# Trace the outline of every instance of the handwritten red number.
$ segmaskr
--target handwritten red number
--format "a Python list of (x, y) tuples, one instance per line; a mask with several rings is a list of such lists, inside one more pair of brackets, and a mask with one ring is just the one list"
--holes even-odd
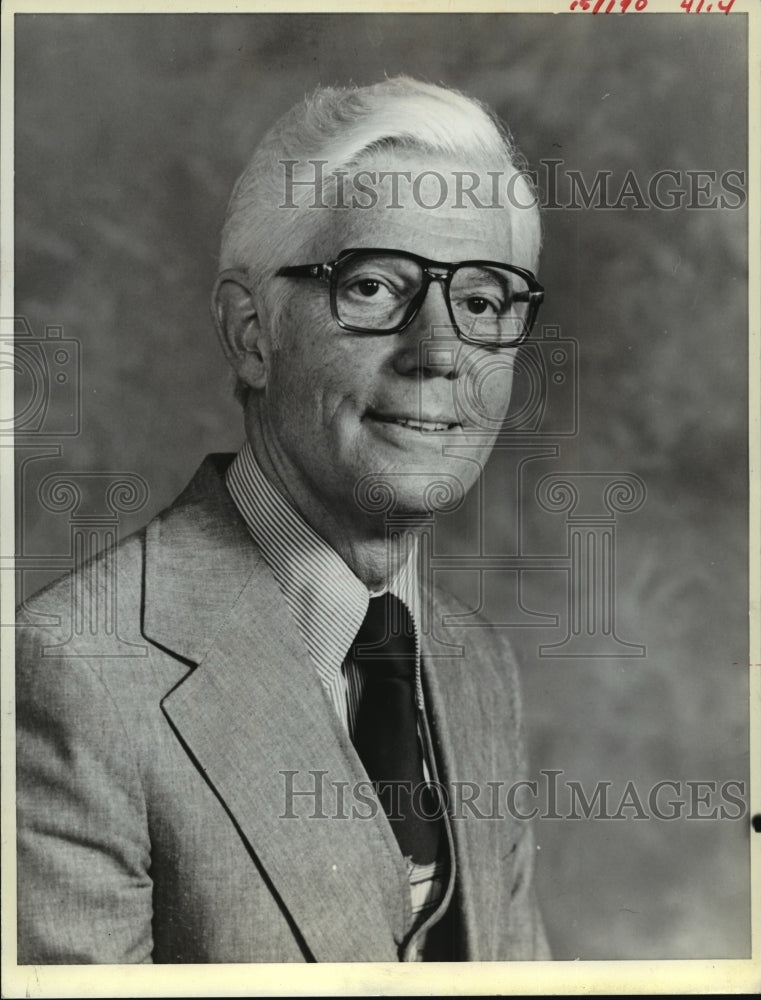
[(728, 15), (731, 10), (735, 0), (725, 0), (725, 2), (721, 2), (721, 0), (717, 3), (718, 8)]
[[(570, 0), (569, 11), (591, 11), (593, 15), (601, 12), (608, 13), (613, 13), (617, 3), (621, 13), (626, 13), (634, 2), (634, 10), (640, 12), (645, 10), (648, 5), (648, 0)], [(681, 8), (690, 13), (694, 0), (682, 0)], [(727, 7), (725, 13), (729, 12), (735, 0), (725, 0)], [(699, 10), (703, 6), (704, 0), (699, 0), (700, 4)], [(724, 7), (719, 1), (718, 5), (723, 11)]]

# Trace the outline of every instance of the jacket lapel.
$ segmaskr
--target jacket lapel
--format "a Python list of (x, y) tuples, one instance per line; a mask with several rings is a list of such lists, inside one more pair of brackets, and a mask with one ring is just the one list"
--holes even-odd
[(212, 456), (171, 510), (149, 526), (146, 542), (146, 596), (144, 630), (146, 637), (197, 666), (163, 699), (162, 708), (192, 757), (216, 791), (291, 916), (311, 955), (318, 961), (397, 961), (406, 918), (404, 865), (384, 815), (366, 819), (367, 808), (353, 815), (350, 789), (366, 777), (352, 745), (329, 702), (277, 584), (254, 545), (222, 481), (224, 457)]

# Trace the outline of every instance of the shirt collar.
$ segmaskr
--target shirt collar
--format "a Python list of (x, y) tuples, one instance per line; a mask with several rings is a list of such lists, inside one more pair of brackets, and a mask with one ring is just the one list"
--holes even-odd
[[(227, 487), (248, 528), (279, 584), (323, 683), (333, 683), (364, 619), (371, 594), (341, 558), (307, 523), (266, 478), (257, 462), (250, 444), (247, 440), (225, 473)], [(410, 551), (387, 589), (406, 604), (415, 620), (419, 622), (420, 605), (416, 547), (413, 535), (407, 538)]]

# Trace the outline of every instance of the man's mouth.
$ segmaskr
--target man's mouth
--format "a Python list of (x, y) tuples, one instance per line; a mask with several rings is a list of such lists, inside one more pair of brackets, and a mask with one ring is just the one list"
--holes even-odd
[(372, 412), (368, 415), (378, 422), (400, 426), (423, 433), (437, 433), (461, 429), (460, 423), (436, 419), (421, 419), (405, 416), (401, 416)]

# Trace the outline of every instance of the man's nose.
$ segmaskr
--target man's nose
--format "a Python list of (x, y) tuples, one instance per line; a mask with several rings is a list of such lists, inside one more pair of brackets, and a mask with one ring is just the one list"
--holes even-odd
[(456, 378), (461, 344), (451, 320), (447, 306), (443, 281), (434, 278), (429, 284), (424, 301), (408, 327), (398, 335), (398, 349), (393, 358), (394, 369), (398, 374), (406, 376)]

